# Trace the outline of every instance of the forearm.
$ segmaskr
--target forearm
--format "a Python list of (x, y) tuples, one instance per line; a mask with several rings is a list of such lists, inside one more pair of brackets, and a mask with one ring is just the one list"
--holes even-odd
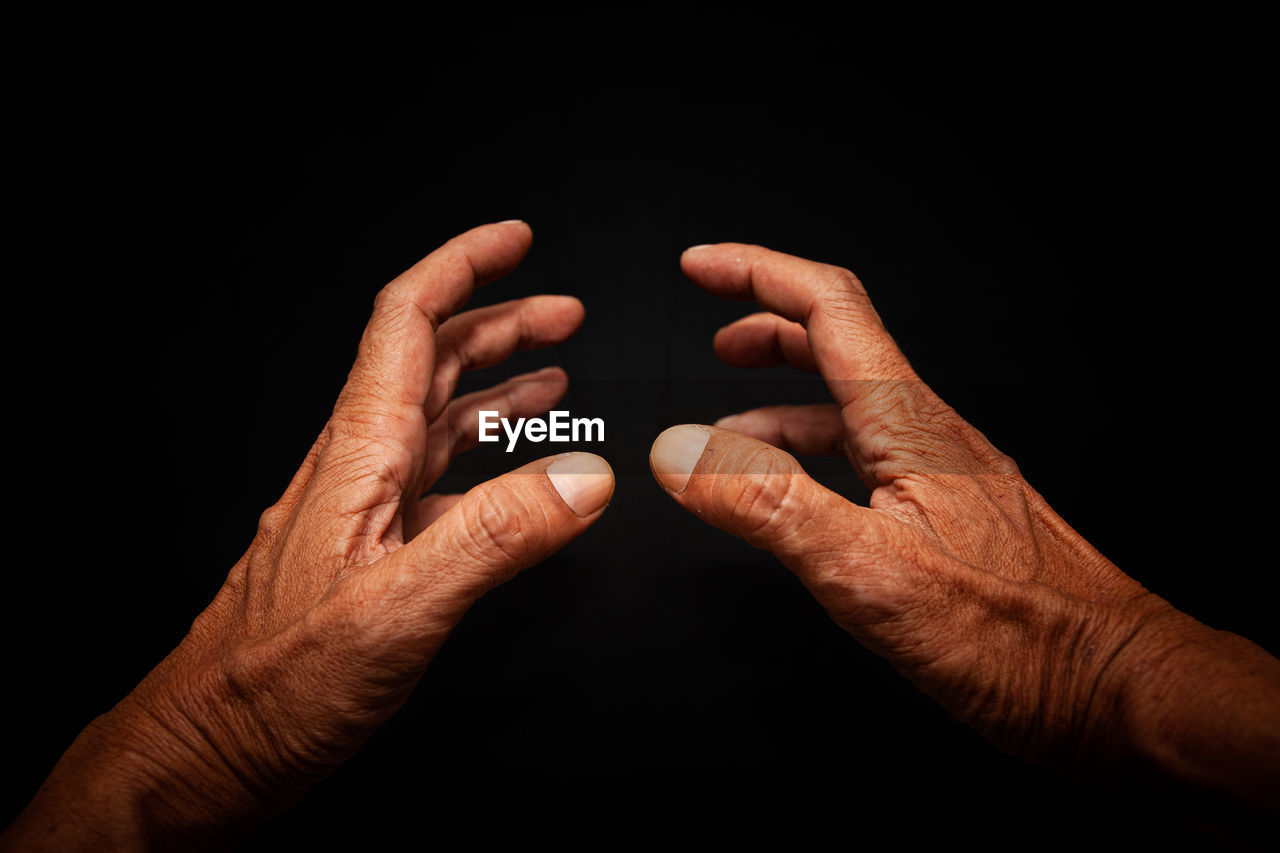
[(3, 836), (4, 849), (142, 849), (147, 846), (146, 805), (148, 794), (140, 783), (140, 759), (111, 746), (101, 734), (105, 718), (99, 718), (81, 733), (63, 755), (32, 801)]
[(127, 700), (92, 722), (67, 749), (33, 799), (3, 837), (0, 847), (7, 849), (89, 850), (204, 849), (227, 847), (252, 829), (258, 819), (246, 819), (246, 808), (228, 808), (228, 800), (248, 801), (253, 795), (243, 789), (233, 797), (228, 789), (239, 785), (215, 767), (201, 765), (188, 750), (176, 742), (174, 734), (151, 721)]
[(1280, 816), (1280, 662), (1253, 643), (1237, 635), (1212, 629), (1176, 611), (1153, 628), (1145, 645), (1127, 662), (1123, 721), (1138, 757), (1186, 790), (1227, 797)]

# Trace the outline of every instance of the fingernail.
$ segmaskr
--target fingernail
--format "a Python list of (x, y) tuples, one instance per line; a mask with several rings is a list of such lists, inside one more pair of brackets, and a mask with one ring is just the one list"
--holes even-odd
[(525, 224), (525, 221), (521, 219), (507, 219), (495, 224)]
[(684, 490), (711, 436), (711, 432), (707, 427), (696, 425), (682, 425), (669, 428), (659, 435), (652, 448), (650, 458), (654, 473), (666, 488), (678, 493)]
[(612, 469), (602, 457), (589, 453), (568, 453), (548, 465), (545, 472), (560, 496), (573, 512), (580, 517), (585, 517), (603, 508), (608, 502), (613, 490), (614, 480)]
[(714, 244), (699, 244), (690, 247), (684, 250), (684, 253), (692, 252), (703, 249), (708, 248)]

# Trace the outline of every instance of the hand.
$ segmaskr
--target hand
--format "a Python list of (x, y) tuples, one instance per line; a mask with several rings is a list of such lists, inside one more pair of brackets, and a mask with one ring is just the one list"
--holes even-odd
[[(1239, 636), (1209, 630), (1142, 588), (1074, 532), (1023, 479), (1016, 466), (921, 382), (884, 328), (860, 282), (848, 271), (748, 245), (722, 244), (692, 248), (681, 257), (684, 273), (714, 295), (754, 299), (771, 312), (750, 315), (719, 331), (714, 348), (724, 361), (744, 368), (784, 363), (822, 373), (836, 404), (762, 408), (723, 419), (714, 427), (684, 424), (661, 433), (651, 451), (652, 472), (675, 500), (702, 519), (771, 552), (793, 570), (835, 621), (964, 721), (1004, 749), (1090, 779), (1163, 779), (1270, 809), (1280, 809), (1280, 662)], [(843, 454), (872, 491), (869, 507), (853, 504), (812, 481), (786, 449), (808, 454)]]
[(6, 839), (9, 843), (109, 847), (222, 843), (293, 800), (352, 753), (402, 703), (454, 626), (480, 594), (561, 548), (599, 518), (613, 491), (612, 471), (602, 458), (581, 452), (545, 458), (477, 487), (465, 495), (421, 497), (456, 454), (476, 444), (478, 410), (498, 410), (504, 418), (540, 415), (562, 398), (568, 380), (554, 367), (449, 402), (461, 371), (499, 363), (517, 349), (548, 346), (571, 336), (584, 318), (581, 303), (568, 296), (535, 296), (454, 315), (476, 287), (512, 271), (530, 247), (531, 229), (519, 222), (484, 226), (458, 236), (386, 286), (377, 297), (356, 361), (330, 420), (280, 500), (263, 514), (257, 534), (208, 609), (196, 619), (188, 636), (134, 691), (78, 738)]

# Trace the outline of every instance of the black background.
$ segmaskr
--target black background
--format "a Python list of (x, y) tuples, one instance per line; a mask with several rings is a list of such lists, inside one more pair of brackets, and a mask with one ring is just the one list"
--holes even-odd
[[(709, 344), (716, 328), (753, 308), (716, 300), (682, 279), (676, 258), (688, 244), (748, 241), (853, 268), (921, 376), (1004, 450), (1064, 517), (1132, 576), (1210, 624), (1280, 647), (1260, 577), (1273, 568), (1248, 550), (1267, 533), (1269, 506), (1254, 490), (1269, 473), (1265, 317), (1252, 307), (1267, 230), (1253, 212), (1272, 184), (1256, 136), (1262, 84), (1233, 62), (1247, 22), (1155, 18), (1068, 6), (1017, 14), (894, 12), (852, 4), (841, 19), (795, 10), (438, 15), (105, 17), (65, 23), (17, 82), (30, 152), (13, 167), (38, 190), (24, 210), (40, 270), (23, 277), (14, 330), (35, 333), (15, 363), (40, 393), (18, 395), (15, 470), (34, 461), (12, 530), (41, 554), (13, 567), (5, 638), (15, 696), (5, 711), (16, 742), (6, 763), (4, 817), (15, 815), (77, 731), (118, 699), (179, 640), (252, 536), (259, 512), (276, 499), (330, 412), (377, 288), (444, 240), (479, 223), (517, 217), (533, 225), (535, 247), (516, 274), (477, 293), (474, 305), (545, 291), (580, 296), (588, 319), (574, 340), (482, 372), (477, 384), (554, 363), (570, 372), (569, 410), (607, 420), (606, 456), (619, 476), (612, 508), (570, 548), (485, 597), (448, 641), (407, 706), (347, 765), (250, 844), (544, 839), (606, 845), (631, 840), (858, 842), (886, 829), (904, 842), (970, 839), (997, 847), (1182, 839), (1176, 815), (1134, 797), (1084, 790), (990, 748), (838, 629), (775, 561), (685, 514), (650, 479), (646, 458), (651, 438), (673, 422), (708, 422), (744, 406), (823, 399), (821, 385), (780, 368), (746, 376), (717, 362)], [(440, 484), (452, 492), (541, 454), (527, 443), (516, 454), (477, 449)], [(859, 496), (847, 468), (808, 460), (820, 480)]]

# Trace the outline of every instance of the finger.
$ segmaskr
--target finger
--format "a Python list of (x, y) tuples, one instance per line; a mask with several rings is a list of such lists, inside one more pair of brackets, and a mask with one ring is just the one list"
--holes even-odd
[[(843, 499), (812, 480), (789, 454), (747, 436), (698, 424), (669, 427), (654, 442), (649, 459), (655, 478), (675, 501), (699, 518), (777, 556), (792, 571), (840, 626), (914, 680), (927, 667), (935, 684), (942, 670), (960, 671), (949, 657), (968, 650), (955, 638), (979, 635), (1013, 613), (1029, 613), (1030, 585), (996, 577), (939, 549), (933, 534)], [(961, 664), (963, 672), (972, 672), (972, 664)]]
[[(549, 367), (538, 371), (515, 377), (495, 386), (465, 395), (453, 401), (448, 408), (429, 428), (427, 440), (427, 452), (422, 479), (417, 488), (418, 493), (423, 492), (442, 475), (451, 460), (459, 454), (476, 446), (479, 440), (479, 412), (496, 410), (498, 417), (511, 419), (541, 415), (561, 400), (567, 390), (568, 380), (564, 371), (557, 367)], [(405, 538), (410, 538), (429, 522), (413, 517), (412, 507), (406, 507)]]
[(527, 252), (533, 236), (527, 224), (516, 222), (481, 226), (454, 238), (385, 286), (376, 299), (373, 314), (362, 339), (357, 358), (334, 416), (341, 417), (349, 407), (361, 415), (368, 411), (391, 416), (423, 407), (431, 388), (436, 348), (434, 330), (463, 304), (476, 287), (512, 271)]
[(562, 399), (568, 388), (568, 377), (563, 369), (555, 366), (514, 377), (490, 388), (468, 394), (452, 402), (445, 416), (432, 426), (433, 431), (439, 425), (447, 431), (447, 441), (441, 442), (448, 446), (450, 458), (475, 447), (479, 442), (479, 417), (481, 411), (496, 411), (499, 417), (508, 419), (525, 418), (544, 414)]
[(606, 460), (591, 453), (568, 453), (542, 459), (473, 488), (419, 535), (391, 554), (381, 571), (385, 580), (398, 586), (396, 600), (406, 602), (400, 613), (413, 622), (416, 632), (430, 634), (450, 630), (470, 604), (486, 590), (556, 552), (598, 520), (611, 497), (615, 478)]
[(895, 582), (899, 561), (888, 546), (889, 525), (871, 510), (848, 501), (812, 480), (793, 457), (777, 448), (732, 431), (699, 425), (680, 425), (664, 431), (653, 444), (649, 458), (654, 476), (673, 499), (703, 520), (775, 555), (799, 577), (829, 610), (842, 603), (835, 599), (849, 595), (849, 588), (870, 589)]
[(432, 389), (425, 407), (427, 418), (434, 421), (447, 404), (454, 391), (460, 373), (501, 363), (516, 351), (546, 347), (564, 341), (580, 327), (585, 313), (581, 302), (572, 296), (539, 295), (464, 312), (443, 323), (438, 330), (436, 352), (437, 359)]
[(824, 376), (839, 379), (859, 378), (908, 379), (915, 375), (883, 326), (859, 280), (847, 270), (751, 245), (729, 243), (690, 248), (680, 259), (685, 274), (709, 292), (732, 298), (753, 299), (770, 311), (807, 328), (810, 348)]
[[(394, 534), (399, 510), (406, 500), (416, 504), (425, 454), (428, 423), (423, 408), (429, 392), (434, 368), (436, 327), (462, 304), (475, 287), (514, 269), (529, 248), (532, 233), (525, 223), (513, 222), (482, 226), (454, 238), (386, 286), (378, 295), (358, 350), (356, 360), (326, 428), (326, 439), (309, 482), (303, 512), (324, 518), (335, 541), (357, 540), (375, 551), (389, 532)], [(334, 526), (334, 517), (344, 521)]]
[(805, 328), (801, 325), (768, 312), (761, 312), (744, 317), (722, 328), (716, 333), (713, 344), (717, 355), (728, 364), (739, 367), (764, 367), (787, 363), (807, 371), (816, 371), (817, 367), (810, 349)]
[(461, 499), (463, 495), (459, 493), (449, 493), (445, 494), (435, 494), (426, 496), (419, 502), (417, 516), (423, 528), (430, 525)]
[(759, 408), (728, 416), (716, 422), (715, 427), (744, 434), (783, 450), (809, 455), (839, 456), (844, 454), (844, 430), (839, 408), (832, 404), (816, 404), (767, 407)]
[(916, 375), (886, 330), (859, 280), (847, 270), (750, 245), (730, 243), (691, 248), (681, 257), (682, 269), (692, 280), (712, 293), (735, 298), (753, 298), (766, 308), (805, 327), (813, 358), (842, 412), (849, 458), (862, 478), (871, 485), (888, 485), (905, 474), (931, 472), (977, 473), (1008, 462), (978, 432), (958, 418)]

